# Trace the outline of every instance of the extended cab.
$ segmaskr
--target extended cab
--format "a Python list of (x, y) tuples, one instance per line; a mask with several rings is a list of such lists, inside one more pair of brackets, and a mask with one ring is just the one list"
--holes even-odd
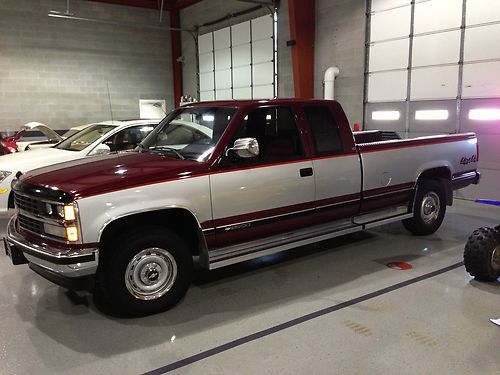
[(477, 139), (473, 133), (433, 136), (410, 139), (387, 139), (382, 132), (352, 133), (342, 107), (335, 101), (289, 99), (264, 101), (241, 101), (197, 103), (177, 109), (167, 116), (136, 150), (70, 162), (28, 172), (13, 187), (18, 214), (10, 220), (5, 245), (15, 264), (28, 263), (33, 270), (55, 283), (72, 288), (89, 288), (104, 295), (115, 307), (136, 314), (157, 312), (170, 308), (180, 300), (190, 285), (194, 259), (198, 259), (202, 267), (213, 269), (314, 242), (400, 220), (408, 230), (417, 235), (431, 234), (441, 226), (447, 205), (452, 204), (454, 190), (479, 181)]

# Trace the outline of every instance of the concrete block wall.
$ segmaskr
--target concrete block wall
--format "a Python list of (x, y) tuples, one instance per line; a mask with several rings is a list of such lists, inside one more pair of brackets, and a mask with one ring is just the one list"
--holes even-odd
[(365, 58), (365, 48), (366, 0), (316, 0), (315, 72), (314, 79), (315, 97), (323, 98), (323, 79), (325, 70), (331, 66), (337, 66), (340, 70), (340, 74), (336, 80), (335, 97), (342, 105), (345, 110), (351, 126), (355, 123), (362, 123), (363, 113), (364, 70)]
[[(111, 119), (108, 96), (108, 84), (114, 119), (139, 118), (139, 99), (165, 99), (170, 110), (173, 106), (170, 31), (139, 27), (121, 26), (52, 18), (46, 15), (50, 10), (65, 11), (66, 0), (1, 0), (0, 8), (0, 132), (13, 131), (30, 121), (40, 121), (56, 129), (65, 129), (78, 124)], [(74, 16), (107, 20), (138, 25), (159, 25), (159, 12), (154, 10), (84, 1), (72, 0), (70, 9)], [(165, 11), (162, 25), (168, 27), (169, 16)]]
[[(254, 7), (255, 4), (236, 1), (218, 0), (205, 0), (182, 10), (180, 14), (181, 26), (184, 29), (192, 30), (201, 25), (221, 18), (229, 14), (233, 14)], [(293, 84), (291, 54), (290, 48), (286, 46), (286, 41), (290, 39), (287, 0), (281, 0), (278, 12), (278, 87), (279, 97), (294, 97)], [(190, 95), (195, 97), (197, 94), (197, 88), (196, 49), (194, 40), (188, 32), (183, 32), (181, 36), (182, 50), (182, 54), (184, 58), (183, 69), (183, 94)], [(268, 9), (262, 8), (251, 13), (217, 23), (208, 27), (199, 28), (199, 34), (202, 34), (227, 27), (228, 26), (246, 21), (250, 19), (259, 17), (269, 13)]]

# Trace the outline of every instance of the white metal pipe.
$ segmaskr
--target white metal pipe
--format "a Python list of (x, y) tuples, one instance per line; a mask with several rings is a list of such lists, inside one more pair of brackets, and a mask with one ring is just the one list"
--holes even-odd
[(323, 85), (324, 83), (324, 99), (332, 100), (334, 99), (335, 85), (335, 80), (336, 76), (338, 76), (340, 72), (339, 68), (335, 66), (331, 66), (325, 71)]

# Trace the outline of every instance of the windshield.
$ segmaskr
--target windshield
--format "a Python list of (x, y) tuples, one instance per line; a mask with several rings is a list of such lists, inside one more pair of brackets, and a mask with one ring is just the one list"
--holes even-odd
[(111, 125), (95, 124), (69, 137), (54, 147), (60, 149), (72, 151), (80, 151), (84, 149), (93, 143), (107, 133), (117, 127), (115, 125)]
[(201, 161), (206, 161), (210, 156), (213, 151), (216, 144), (236, 111), (236, 108), (224, 107), (197, 107), (193, 108), (181, 108), (174, 115), (169, 117), (166, 122), (153, 131), (141, 144), (141, 149), (146, 151), (172, 155), (181, 159), (187, 159)]

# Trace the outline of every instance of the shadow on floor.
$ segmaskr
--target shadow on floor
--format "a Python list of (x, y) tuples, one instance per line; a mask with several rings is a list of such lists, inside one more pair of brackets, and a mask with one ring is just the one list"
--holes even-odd
[[(31, 310), (24, 307), (28, 302), (20, 300), (16, 308), (22, 320), (34, 322), (29, 332), (32, 341), (49, 368), (65, 370), (79, 364), (56, 363), (50, 353), (54, 347), (44, 347), (44, 340), (50, 339), (69, 349), (82, 353), (91, 353), (99, 357), (106, 358), (117, 354), (146, 349), (159, 344), (169, 345), (172, 337), (182, 338), (195, 334), (204, 337), (217, 327), (237, 324), (244, 331), (246, 320), (270, 310), (281, 309), (292, 303), (316, 303), (319, 299), (330, 298), (326, 292), (352, 282), (357, 279), (387, 269), (381, 260), (403, 257), (421, 257), (421, 240), (409, 237), (400, 224), (391, 224), (375, 232), (360, 232), (212, 271), (196, 270), (193, 284), (184, 300), (171, 310), (164, 313), (137, 319), (124, 319), (120, 317), (103, 315), (89, 296), (68, 297), (64, 290), (48, 284), (44, 284), (35, 308)], [(426, 238), (439, 244), (434, 251), (447, 250), (448, 244), (433, 235)], [(29, 275), (26, 284), (35, 276)]]

